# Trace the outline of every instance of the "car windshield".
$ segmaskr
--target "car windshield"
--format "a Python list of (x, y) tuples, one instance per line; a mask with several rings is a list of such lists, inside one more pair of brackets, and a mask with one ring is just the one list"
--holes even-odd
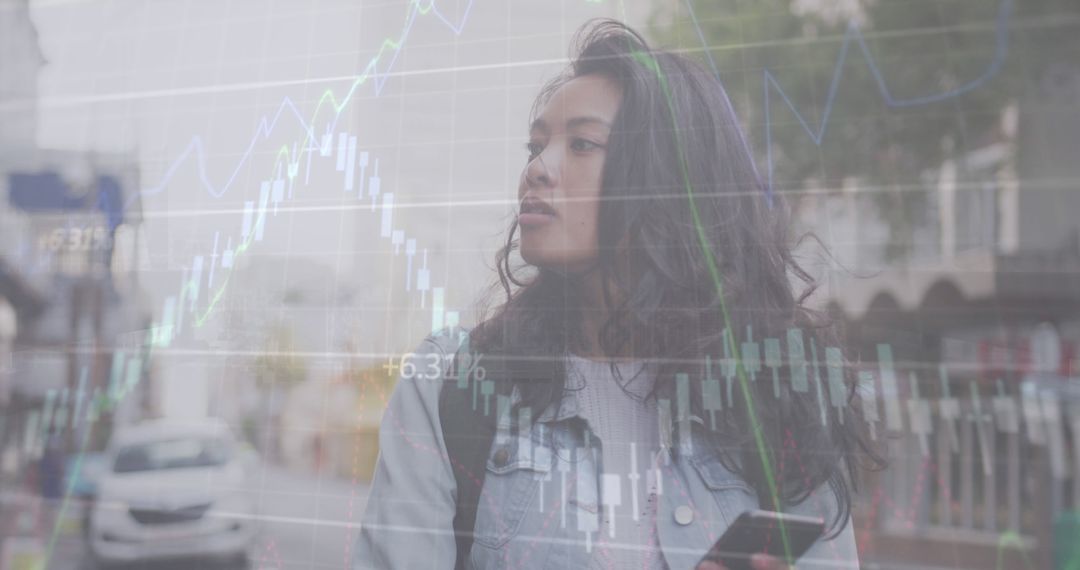
[(191, 437), (145, 443), (124, 447), (118, 452), (113, 468), (113, 472), (120, 473), (223, 465), (229, 458), (230, 449), (226, 442), (217, 438), (199, 438)]

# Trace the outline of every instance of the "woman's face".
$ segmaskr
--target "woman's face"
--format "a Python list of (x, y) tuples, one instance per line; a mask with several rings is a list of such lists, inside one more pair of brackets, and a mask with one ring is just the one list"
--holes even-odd
[(555, 91), (531, 127), (528, 146), (529, 160), (522, 174), (519, 189), (520, 248), (523, 259), (531, 265), (575, 273), (586, 270), (598, 257), (597, 225), (603, 168), (610, 131), (621, 101), (621, 90), (617, 84), (604, 76), (587, 75), (570, 80)]

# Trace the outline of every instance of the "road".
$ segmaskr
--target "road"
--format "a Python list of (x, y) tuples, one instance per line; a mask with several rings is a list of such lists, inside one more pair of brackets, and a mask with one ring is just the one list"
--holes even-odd
[[(353, 485), (346, 481), (292, 473), (276, 467), (268, 467), (254, 474), (252, 483), (258, 497), (260, 533), (252, 549), (250, 568), (264, 570), (304, 569), (317, 570), (343, 570), (350, 567), (348, 563), (369, 488), (362, 484)], [(98, 570), (90, 559), (77, 525), (62, 524), (47, 567), (52, 570)], [(169, 570), (209, 567), (206, 562), (194, 559), (135, 566), (140, 569)]]

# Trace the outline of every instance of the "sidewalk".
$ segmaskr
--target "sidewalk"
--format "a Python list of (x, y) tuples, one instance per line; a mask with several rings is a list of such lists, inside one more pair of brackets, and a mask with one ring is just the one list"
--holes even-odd
[(39, 496), (21, 489), (7, 487), (0, 490), (0, 544), (0, 570), (42, 570), (46, 568), (69, 569), (82, 567), (81, 562), (85, 557), (81, 534), (81, 504), (76, 500), (70, 500), (65, 507), (62, 500), (46, 501)]

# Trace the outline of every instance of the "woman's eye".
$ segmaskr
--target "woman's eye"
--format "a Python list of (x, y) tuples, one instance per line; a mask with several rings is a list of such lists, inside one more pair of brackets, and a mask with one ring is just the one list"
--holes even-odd
[(533, 142), (528, 142), (525, 146), (529, 154), (529, 160), (533, 159), (542, 152), (543, 148), (541, 144)]
[(601, 145), (585, 139), (576, 138), (571, 141), (571, 149), (577, 152), (586, 152), (600, 147)]

